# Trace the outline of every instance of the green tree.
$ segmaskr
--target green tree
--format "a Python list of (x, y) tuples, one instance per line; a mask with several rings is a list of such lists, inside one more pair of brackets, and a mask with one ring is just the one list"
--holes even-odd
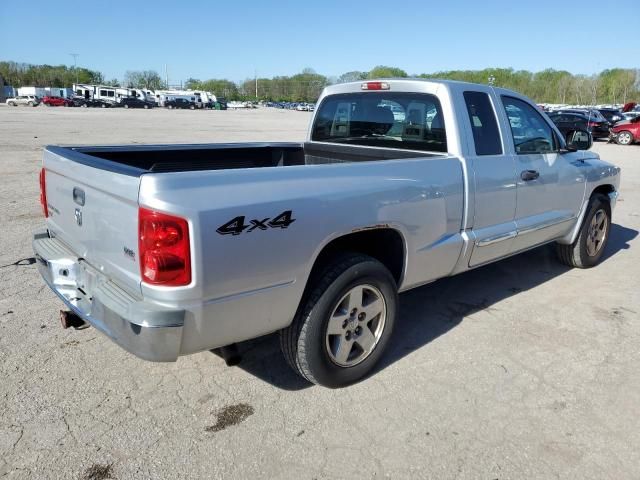
[(379, 65), (373, 68), (368, 74), (368, 79), (381, 78), (403, 78), (408, 77), (408, 74), (403, 70), (399, 68)]

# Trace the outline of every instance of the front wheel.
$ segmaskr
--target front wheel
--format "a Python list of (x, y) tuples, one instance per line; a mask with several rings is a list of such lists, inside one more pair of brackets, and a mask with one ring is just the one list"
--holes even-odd
[(351, 253), (335, 258), (310, 284), (291, 325), (282, 331), (280, 336), (282, 351), (290, 366), (304, 378), (313, 383), (333, 388), (343, 387), (355, 383), (371, 371), (382, 355), (391, 335), (396, 316), (398, 299), (395, 280), (387, 268), (378, 261), (366, 255)]
[(633, 143), (633, 135), (628, 131), (622, 131), (617, 134), (616, 138), (616, 142), (620, 145), (629, 145)]
[(126, 104), (125, 103), (124, 108), (128, 109), (130, 107), (128, 106), (130, 105)]
[(575, 242), (570, 245), (557, 244), (557, 250), (558, 256), (561, 262), (571, 267), (584, 268), (589, 268), (598, 264), (603, 256), (609, 236), (611, 225), (611, 208), (607, 196), (600, 194), (596, 194), (591, 199), (588, 205), (586, 214)]

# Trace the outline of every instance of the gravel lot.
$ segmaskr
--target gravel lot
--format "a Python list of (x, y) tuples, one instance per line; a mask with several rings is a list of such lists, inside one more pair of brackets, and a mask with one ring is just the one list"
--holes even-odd
[(334, 391), (305, 384), (284, 364), (275, 335), (243, 344), (244, 361), (232, 369), (210, 351), (179, 359), (175, 364), (150, 364), (129, 355), (95, 330), (65, 331), (59, 327), (58, 312), (63, 304), (44, 286), (32, 263), (31, 232), (42, 224), (37, 179), (43, 145), (271, 140), (303, 140), (310, 114), (278, 110), (230, 111), (151, 111), (0, 107), (0, 478), (156, 479), (197, 478), (325, 478), (550, 479), (637, 479), (640, 474), (640, 269), (640, 146), (622, 147), (598, 142), (593, 149), (623, 168), (621, 192), (605, 262), (591, 270), (569, 270), (556, 262), (551, 248), (546, 247), (401, 295), (401, 313), (392, 345), (374, 376), (350, 388)]

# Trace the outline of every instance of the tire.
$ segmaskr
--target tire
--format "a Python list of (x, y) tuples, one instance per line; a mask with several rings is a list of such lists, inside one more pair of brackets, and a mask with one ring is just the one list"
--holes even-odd
[(84, 103), (80, 106), (83, 108), (88, 108), (88, 105), (85, 103)]
[(605, 250), (609, 237), (611, 225), (611, 209), (609, 200), (605, 195), (599, 194), (595, 194), (591, 198), (587, 207), (587, 211), (577, 237), (573, 244), (567, 245), (557, 244), (557, 251), (560, 261), (566, 265), (577, 268), (591, 268), (599, 263)]
[(631, 132), (627, 131), (622, 131), (617, 134), (616, 139), (616, 143), (620, 145), (631, 145), (633, 142), (633, 135)]
[(101, 104), (101, 108), (107, 108), (107, 105), (103, 103)]
[(34, 103), (30, 101), (29, 103), (28, 101), (28, 106), (33, 107), (34, 105)]
[(149, 106), (145, 104), (143, 107), (144, 109), (148, 109), (149, 107)]
[(196, 106), (192, 105), (189, 107), (191, 110), (195, 110), (195, 107)]
[(125, 109), (128, 109), (129, 107), (128, 103), (127, 105), (126, 103), (124, 106)]
[(10, 102), (9, 105), (13, 107), (16, 107), (17, 105), (16, 103), (12, 102)]
[[(311, 279), (291, 325), (280, 332), (280, 343), (285, 358), (294, 371), (310, 382), (332, 388), (342, 387), (355, 383), (369, 373), (381, 357), (391, 336), (396, 316), (398, 300), (397, 288), (394, 278), (386, 267), (378, 261), (368, 256), (354, 253), (348, 253), (336, 257), (320, 274)], [(329, 333), (331, 328), (337, 333)]]

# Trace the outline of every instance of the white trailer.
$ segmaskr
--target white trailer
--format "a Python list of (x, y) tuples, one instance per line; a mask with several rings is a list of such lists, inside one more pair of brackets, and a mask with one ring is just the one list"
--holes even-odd
[(204, 108), (209, 102), (212, 95), (208, 92), (188, 90), (156, 90), (155, 93), (160, 106), (164, 106), (164, 101), (177, 98), (183, 98), (196, 103), (197, 108)]

